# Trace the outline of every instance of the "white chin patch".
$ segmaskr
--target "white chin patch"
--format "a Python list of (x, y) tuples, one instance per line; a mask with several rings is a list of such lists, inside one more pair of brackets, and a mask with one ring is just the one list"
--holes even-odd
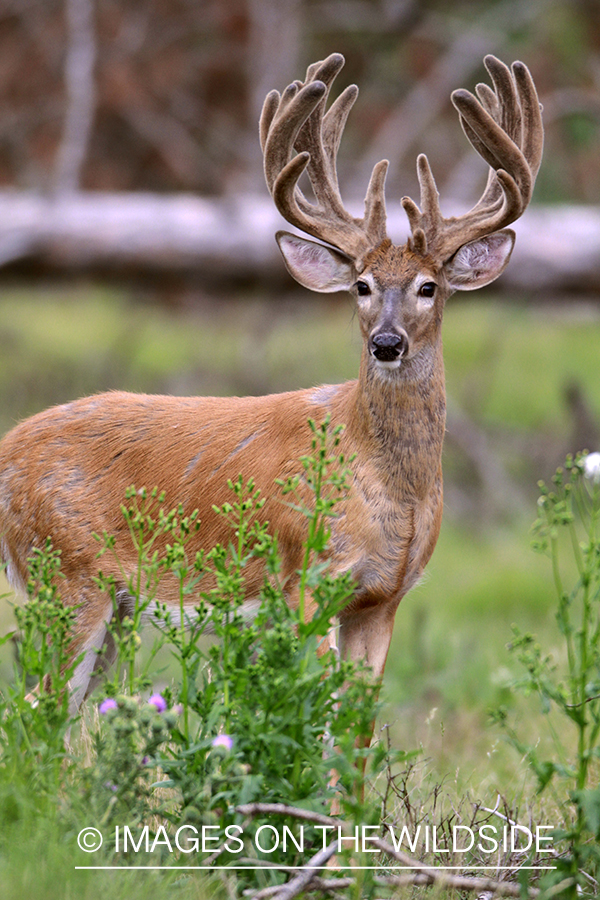
[(402, 364), (402, 357), (392, 361), (383, 361), (379, 360), (375, 357), (373, 357), (377, 369), (387, 372), (393, 371), (399, 369)]

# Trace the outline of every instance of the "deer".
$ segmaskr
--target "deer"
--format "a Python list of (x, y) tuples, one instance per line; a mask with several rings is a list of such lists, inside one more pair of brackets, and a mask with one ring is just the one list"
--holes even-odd
[[(522, 215), (530, 201), (544, 146), (541, 108), (529, 69), (519, 61), (510, 68), (490, 54), (484, 61), (493, 86), (478, 84), (475, 94), (459, 89), (451, 97), (468, 142), (490, 167), (479, 202), (461, 216), (443, 217), (437, 187), (426, 155), (417, 156), (420, 202), (403, 197), (410, 233), (405, 243), (396, 246), (387, 235), (385, 197), (386, 159), (375, 164), (366, 192), (364, 216), (356, 219), (343, 205), (337, 178), (337, 153), (347, 118), (359, 89), (350, 84), (327, 109), (331, 87), (345, 61), (340, 53), (308, 66), (306, 78), (267, 95), (259, 123), (266, 182), (278, 212), (302, 235), (280, 230), (275, 236), (288, 271), (299, 284), (315, 292), (349, 292), (355, 301), (362, 345), (358, 377), (347, 382), (258, 397), (173, 397), (116, 391), (89, 396), (48, 409), (16, 425), (0, 442), (0, 551), (11, 587), (23, 594), (28, 577), (27, 560), (48, 536), (62, 554), (61, 594), (77, 609), (72, 642), (73, 659), (79, 659), (71, 683), (71, 702), (76, 710), (93, 689), (99, 675), (117, 656), (109, 628), (113, 616), (126, 615), (133, 602), (125, 583), (116, 583), (117, 608), (95, 585), (97, 547), (92, 533), (113, 535), (123, 570), (133, 570), (136, 560), (120, 510), (128, 486), (159, 487), (170, 501), (198, 510), (201, 527), (194, 539), (201, 548), (228, 543), (227, 525), (212, 509), (224, 498), (228, 479), (252, 477), (265, 498), (264, 515), (277, 538), (287, 602), (297, 609), (304, 522), (281, 498), (274, 483), (300, 472), (299, 459), (310, 450), (309, 420), (341, 425), (340, 450), (352, 463), (351, 489), (330, 529), (329, 563), (332, 574), (351, 572), (353, 595), (338, 616), (339, 652), (352, 660), (364, 660), (377, 680), (383, 675), (398, 605), (405, 594), (419, 581), (436, 545), (442, 519), (442, 455), (446, 404), (441, 325), (446, 301), (455, 290), (471, 291), (493, 282), (508, 265), (516, 235), (507, 227)], [(248, 615), (253, 615), (263, 576), (257, 561), (245, 570)], [(179, 599), (164, 580), (160, 600), (176, 615)], [(306, 172), (312, 197), (297, 184)], [(311, 617), (315, 607), (309, 597), (305, 615)]]

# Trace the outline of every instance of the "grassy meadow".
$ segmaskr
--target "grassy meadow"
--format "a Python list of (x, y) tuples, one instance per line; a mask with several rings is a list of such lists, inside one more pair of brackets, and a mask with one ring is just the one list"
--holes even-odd
[[(405, 598), (399, 609), (383, 687), (385, 707), (377, 729), (397, 748), (422, 751), (411, 774), (415, 786), (414, 803), (426, 802), (436, 791), (454, 805), (477, 803), (492, 808), (500, 794), (511, 807), (552, 818), (552, 806), (540, 814), (530, 773), (489, 717), (490, 708), (505, 705), (525, 740), (544, 742), (546, 720), (537, 697), (517, 698), (509, 687), (518, 665), (507, 649), (515, 622), (522, 632), (535, 632), (544, 648), (562, 657), (550, 561), (531, 549), (531, 525), (537, 514), (538, 478), (549, 479), (566, 454), (584, 448), (571, 442), (594, 433), (594, 420), (600, 423), (600, 309), (571, 301), (549, 307), (504, 301), (490, 293), (478, 292), (477, 298), (451, 298), (443, 325), (450, 420), (445, 468), (446, 508), (441, 537), (423, 582)], [(357, 373), (360, 342), (349, 299), (321, 300), (299, 295), (267, 300), (252, 291), (229, 300), (190, 295), (186, 301), (161, 306), (136, 292), (84, 283), (66, 287), (8, 287), (0, 299), (0, 434), (25, 415), (83, 394), (115, 388), (149, 392), (229, 394), (280, 391), (350, 378)], [(3, 897), (56, 896), (56, 872), (69, 865), (68, 854), (58, 848), (49, 864), (49, 888), (34, 878), (31, 860), (42, 849), (16, 850)], [(124, 876), (129, 878), (126, 897), (133, 898), (149, 887), (133, 873), (104, 873), (112, 895), (121, 896)], [(453, 427), (465, 419), (480, 439), (476, 457), (453, 438)], [(82, 872), (70, 875), (68, 896), (91, 897), (99, 884)], [(576, 384), (587, 415), (584, 429), (566, 398)], [(5, 645), (0, 663), (0, 681), (11, 678), (11, 652)], [(180, 885), (182, 896), (211, 896), (210, 886)], [(0, 607), (0, 629), (3, 634), (12, 624), (9, 602)], [(23, 894), (23, 880), (14, 873), (29, 867), (30, 884)], [(160, 896), (159, 873), (144, 873)]]

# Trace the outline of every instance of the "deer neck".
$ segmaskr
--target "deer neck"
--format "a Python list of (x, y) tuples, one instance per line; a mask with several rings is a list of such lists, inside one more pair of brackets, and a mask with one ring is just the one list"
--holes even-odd
[(389, 492), (399, 499), (423, 500), (440, 476), (441, 458), (446, 412), (444, 371), (441, 336), (426, 358), (405, 364), (404, 368), (387, 375), (378, 371), (367, 351), (363, 349), (359, 378), (356, 384), (356, 426), (360, 429), (362, 442), (366, 441), (370, 459)]

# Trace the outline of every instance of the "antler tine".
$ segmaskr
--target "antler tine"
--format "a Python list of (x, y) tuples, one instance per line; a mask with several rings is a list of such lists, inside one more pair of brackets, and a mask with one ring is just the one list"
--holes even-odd
[(439, 208), (439, 196), (426, 156), (418, 158), (418, 172), (421, 191), (421, 209), (409, 198), (403, 198), (403, 205), (408, 216), (412, 234), (409, 244), (420, 252), (426, 251), (444, 262), (463, 244), (492, 233), (510, 224), (520, 217), (530, 201), (543, 150), (543, 130), (540, 107), (533, 81), (525, 64), (516, 61), (510, 69), (493, 56), (487, 56), (485, 61), (494, 89), (482, 84), (476, 87), (477, 98), (467, 90), (454, 91), (452, 101), (458, 112), (462, 127), (470, 143), (490, 167), (488, 180), (480, 200), (469, 212), (460, 217), (443, 218)]
[(347, 217), (338, 188), (336, 161), (337, 150), (345, 122), (358, 94), (358, 88), (352, 84), (341, 95), (325, 117), (324, 111), (332, 84), (344, 64), (344, 58), (339, 54), (332, 54), (325, 61), (311, 65), (307, 72), (307, 84), (310, 77), (324, 84), (326, 89), (321, 101), (316, 105), (312, 114), (304, 122), (295, 141), (295, 149), (299, 152), (306, 152), (310, 154), (307, 170), (317, 203), (329, 208), (339, 216)]
[(272, 122), (278, 110), (281, 99), (281, 94), (277, 90), (273, 90), (266, 96), (262, 109), (259, 124), (259, 136), (261, 149), (264, 153)]
[(314, 109), (327, 90), (322, 82), (312, 82), (306, 85), (295, 82), (287, 87), (281, 96), (275, 90), (268, 95), (263, 106), (260, 123), (261, 142), (264, 156), (264, 167), (267, 184), (272, 193), (278, 176), (289, 160), (294, 143), (301, 126)]
[[(483, 109), (500, 126), (501, 132), (507, 135), (514, 142), (520, 145), (522, 141), (522, 116), (515, 84), (508, 67), (494, 56), (487, 56), (484, 62), (493, 82), (495, 91), (485, 84), (477, 84), (476, 93)], [(469, 92), (464, 90), (453, 92), (452, 99), (458, 111), (462, 128), (473, 147), (491, 167), (485, 191), (479, 203), (498, 199), (501, 193), (499, 183), (495, 176), (495, 170), (501, 167), (501, 160), (480, 138), (477, 131), (469, 124), (468, 117), (463, 116), (460, 110), (461, 103), (467, 107), (471, 104), (475, 113), (479, 108), (477, 101)]]
[[(365, 214), (363, 219), (354, 218), (344, 207), (339, 189), (336, 166), (338, 149), (347, 118), (359, 92), (355, 85), (348, 86), (325, 113), (328, 96), (334, 80), (345, 63), (342, 54), (332, 54), (326, 59), (308, 67), (305, 82), (294, 82), (281, 94), (273, 90), (266, 98), (260, 122), (260, 135), (264, 158), (266, 180), (277, 207), (286, 220), (307, 233), (330, 243), (355, 260), (358, 269), (364, 254), (386, 238), (384, 187), (387, 162), (380, 163), (374, 168), (365, 200)], [(316, 203), (309, 202), (298, 186), (298, 179), (307, 170)]]
[(524, 154), (529, 163), (532, 174), (532, 182), (534, 183), (541, 164), (543, 152), (543, 132), (542, 109), (532, 77), (527, 67), (523, 63), (516, 61), (512, 66), (515, 78), (521, 106), (523, 127), (522, 148)]

